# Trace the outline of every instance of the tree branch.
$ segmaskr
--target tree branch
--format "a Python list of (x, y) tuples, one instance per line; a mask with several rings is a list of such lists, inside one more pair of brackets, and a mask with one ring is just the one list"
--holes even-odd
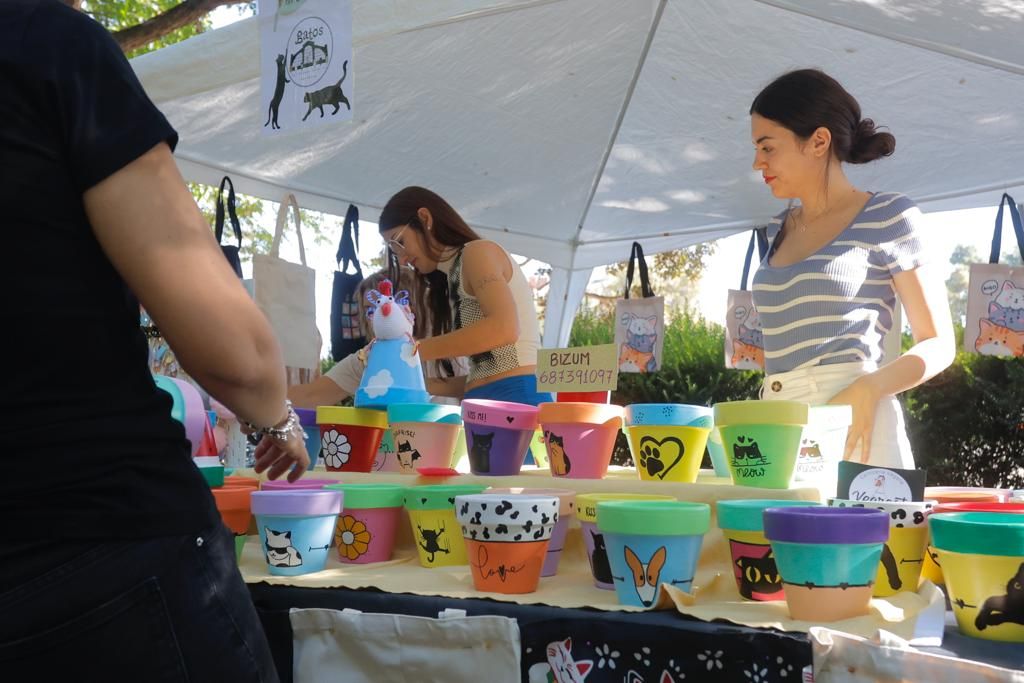
[(120, 30), (112, 34), (124, 53), (129, 53), (154, 41), (180, 28), (197, 22), (218, 6), (244, 4), (238, 0), (185, 0), (179, 4), (160, 14), (135, 26)]

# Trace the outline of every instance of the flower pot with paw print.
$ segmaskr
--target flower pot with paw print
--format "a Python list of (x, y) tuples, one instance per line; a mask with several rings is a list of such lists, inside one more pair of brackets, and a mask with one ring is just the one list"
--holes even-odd
[(481, 399), (467, 399), (462, 402), (462, 415), (471, 474), (479, 475), (506, 476), (519, 474), (538, 423), (538, 409), (534, 406), (510, 402)]
[(912, 502), (860, 501), (828, 498), (829, 507), (862, 507), (881, 510), (890, 517), (890, 537), (883, 547), (873, 592), (873, 597), (889, 597), (903, 591), (917, 592), (926, 555), (928, 531), (927, 520), (933, 505), (932, 501)]
[(335, 490), (307, 490), (285, 491), (258, 491), (251, 494), (252, 513), (256, 518), (258, 531), (269, 573), (273, 575), (294, 576), (317, 572), (324, 569), (335, 527), (336, 520), (343, 507), (343, 492)]
[(580, 479), (603, 479), (609, 466), (616, 438), (622, 426), (623, 407), (614, 404), (551, 402), (539, 404), (538, 410), (545, 441), (549, 468), (553, 476)]
[(538, 586), (552, 533), (559, 519), (559, 497), (552, 495), (482, 493), (473, 495), (460, 495), (455, 498), (455, 511), (466, 546), (468, 560), (475, 587), (478, 591), (517, 594), (534, 592)]
[(1024, 515), (1013, 513), (985, 512), (935, 512), (928, 518), (932, 543), (938, 553), (946, 584), (946, 591), (961, 633), (971, 637), (1005, 642), (1024, 643)]
[(321, 458), (327, 471), (358, 472), (371, 472), (384, 432), (388, 425), (386, 411), (347, 407), (322, 406), (317, 408), (316, 417), (320, 429), (321, 445)]
[(508, 495), (555, 496), (559, 499), (559, 516), (551, 537), (541, 574), (542, 577), (551, 576), (556, 574), (564, 545), (571, 521), (575, 516), (576, 492), (568, 489), (546, 488), (498, 488), (490, 487), (484, 493), (496, 493)]
[(765, 536), (769, 540), (783, 584), (783, 588), (790, 615), (797, 620), (816, 622), (830, 622), (868, 614), (873, 588), (883, 547), (889, 536), (889, 516), (881, 510), (865, 508), (816, 507), (765, 508), (763, 515)]
[(651, 500), (674, 501), (675, 497), (661, 494), (616, 493), (590, 493), (586, 494), (578, 494), (576, 500), (576, 511), (584, 541), (584, 545), (595, 586), (605, 590), (615, 590), (604, 537), (597, 527), (597, 506), (599, 502), (614, 500)]
[(820, 506), (817, 502), (793, 500), (721, 500), (716, 502), (717, 522), (729, 544), (733, 572), (740, 595), (745, 599), (755, 601), (784, 600), (782, 582), (772, 549), (764, 533), (763, 511), (769, 507)]
[(404, 506), (408, 512), (413, 536), (421, 566), (428, 568), (444, 566), (455, 566), (467, 564), (466, 546), (455, 513), (455, 496), (481, 493), (486, 487), (482, 485), (427, 485), (407, 488), (404, 497)]
[(437, 468), (451, 468), (462, 421), (460, 406), (426, 403), (407, 404), (402, 403), (390, 405), (387, 412), (392, 438), (395, 448), (393, 459), (384, 461), (381, 471), (415, 474), (417, 469), (422, 467)]
[(720, 403), (714, 405), (714, 422), (721, 435), (734, 484), (740, 486), (783, 489), (788, 488), (792, 480), (803, 434), (809, 415), (809, 405), (803, 402), (764, 400), (752, 400)]
[(633, 404), (625, 408), (625, 431), (636, 470), (641, 480), (695, 483), (713, 423), (712, 409), (705, 406), (678, 404)]
[(372, 483), (334, 484), (326, 486), (325, 490), (341, 490), (344, 494), (344, 510), (338, 517), (334, 537), (339, 559), (342, 563), (361, 564), (389, 561), (392, 557), (398, 527), (404, 502), (405, 487), (394, 484)]

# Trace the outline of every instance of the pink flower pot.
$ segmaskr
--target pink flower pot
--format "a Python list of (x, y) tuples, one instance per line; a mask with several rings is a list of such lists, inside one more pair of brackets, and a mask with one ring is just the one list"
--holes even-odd
[(581, 479), (602, 479), (607, 472), (617, 435), (623, 424), (623, 407), (615, 405), (590, 403), (555, 403), (542, 403), (539, 407), (539, 417), (544, 435), (550, 469), (553, 476)]

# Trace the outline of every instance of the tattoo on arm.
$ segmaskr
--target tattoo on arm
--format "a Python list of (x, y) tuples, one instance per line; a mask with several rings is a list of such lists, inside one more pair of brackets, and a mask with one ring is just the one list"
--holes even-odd
[(475, 281), (473, 285), (475, 293), (478, 293), (487, 287), (494, 283), (503, 282), (503, 279), (497, 275), (487, 275)]

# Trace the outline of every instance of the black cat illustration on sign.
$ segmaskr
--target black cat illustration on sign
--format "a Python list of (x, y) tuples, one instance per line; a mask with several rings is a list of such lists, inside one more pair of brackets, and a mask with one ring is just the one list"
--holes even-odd
[(344, 103), (347, 109), (351, 111), (350, 103), (343, 93), (341, 86), (347, 75), (347, 59), (343, 65), (343, 75), (337, 83), (315, 91), (306, 92), (303, 99), (309, 106), (307, 111), (302, 120), (305, 121), (315, 108), (319, 110), (321, 119), (324, 115), (324, 105), (333, 106), (332, 116), (340, 110), (340, 104)]
[(280, 129), (278, 122), (279, 109), (283, 96), (286, 83), (290, 83), (286, 76), (285, 69), (286, 56), (283, 54), (279, 54), (276, 59), (277, 73), (275, 91), (268, 108), (268, 118), (264, 126), (265, 127), (272, 124), (272, 129)]

